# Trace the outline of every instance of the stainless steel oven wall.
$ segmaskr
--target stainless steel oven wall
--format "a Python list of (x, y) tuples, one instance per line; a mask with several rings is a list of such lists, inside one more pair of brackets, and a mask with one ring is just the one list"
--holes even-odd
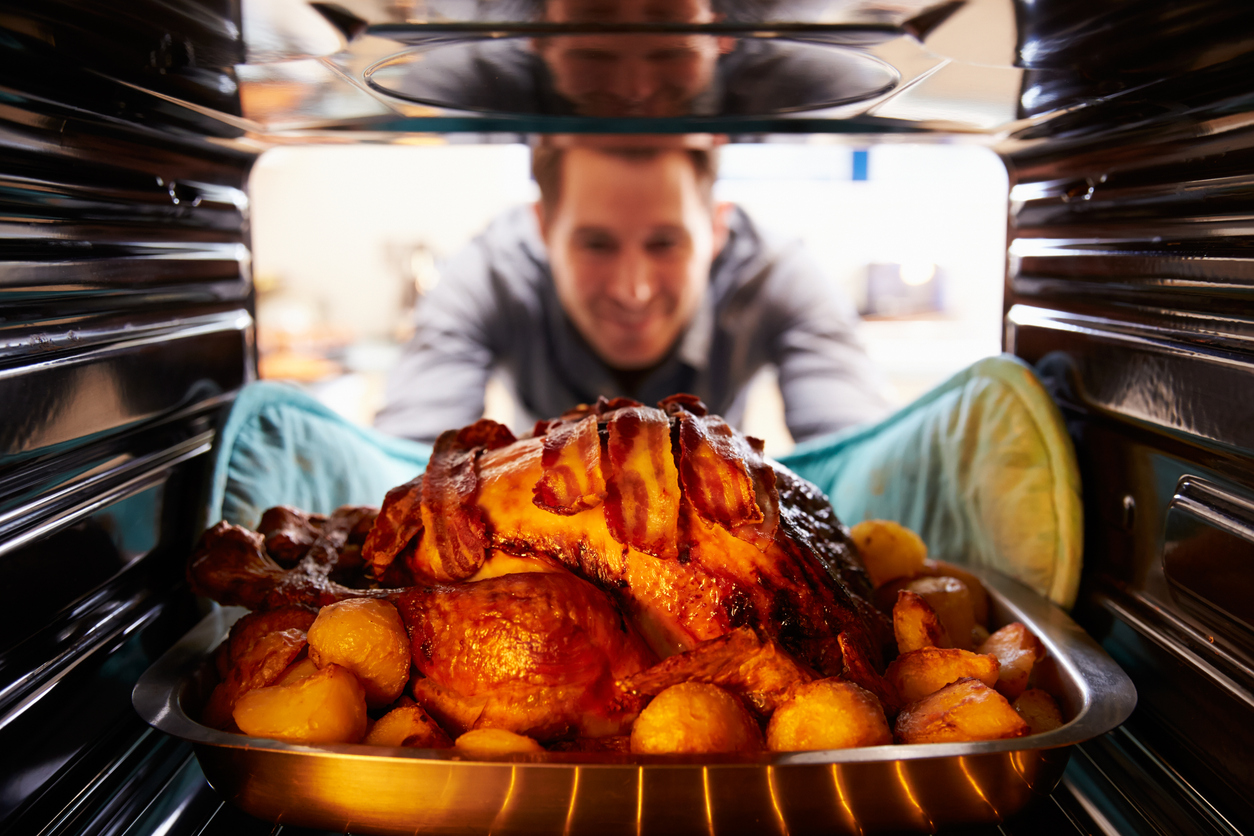
[(1076, 615), (1135, 679), (1139, 709), (1122, 731), (1085, 745), (1074, 757), (1068, 780), (1078, 785), (1117, 773), (1120, 791), (1099, 803), (1109, 823), (1122, 832), (1225, 832), (1254, 825), (1254, 408), (1254, 52), (1249, 4), (1216, 3), (1124, 4), (1118, 17), (1100, 4), (1022, 4), (1019, 10), (1025, 63), (1024, 118), (1054, 114), (1002, 147), (1011, 175), (1006, 327), (1007, 348), (1037, 365), (1049, 379), (1071, 427), (1081, 462), (1086, 512), (1085, 581)]
[(183, 562), (197, 530), (206, 463), (220, 412), (254, 369), (246, 180), (254, 156), (227, 146), (237, 130), (137, 87), (229, 114), (240, 109), (229, 67), (241, 59), (238, 9), (228, 2), (192, 4), (43, 2), (0, 8), (0, 588), (0, 829), (16, 833), (106, 832), (142, 818), (152, 798), (191, 751), (152, 731), (136, 717), (129, 700), (133, 683), (151, 660), (197, 620), (196, 604), (182, 583)]

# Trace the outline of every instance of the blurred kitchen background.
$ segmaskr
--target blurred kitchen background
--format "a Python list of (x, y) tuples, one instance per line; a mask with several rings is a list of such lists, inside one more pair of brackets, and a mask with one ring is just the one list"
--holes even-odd
[[(289, 146), (268, 150), (253, 170), (251, 192), (258, 337), (262, 378), (292, 381), (350, 420), (368, 425), (381, 404), (387, 375), (409, 333), (413, 305), (439, 278), (441, 260), (457, 251), (506, 207), (534, 200), (538, 193), (529, 173), (529, 150), (524, 144), (451, 144), (445, 139), (416, 139), (401, 145)], [(889, 377), (898, 403), (904, 405), (971, 362), (1000, 351), (1008, 187), (1004, 166), (989, 149), (974, 144), (878, 144), (867, 148), (849, 147), (847, 139), (818, 136), (792, 141), (729, 145), (723, 149), (716, 198), (740, 203), (764, 226), (803, 239), (831, 280), (843, 287), (862, 313), (861, 335), (871, 355)], [(780, 455), (791, 447), (773, 374), (768, 370), (755, 381), (744, 431), (766, 440), (769, 454)], [(502, 386), (489, 386), (487, 415), (510, 424), (513, 408)]]

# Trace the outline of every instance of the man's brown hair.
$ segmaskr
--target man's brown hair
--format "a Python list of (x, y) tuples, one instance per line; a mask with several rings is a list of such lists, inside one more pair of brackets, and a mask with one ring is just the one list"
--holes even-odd
[(541, 197), (540, 201), (546, 215), (551, 215), (556, 208), (561, 194), (564, 153), (571, 147), (582, 147), (635, 162), (649, 161), (666, 152), (679, 150), (687, 154), (693, 166), (698, 190), (708, 206), (713, 205), (713, 186), (717, 176), (717, 150), (704, 148), (632, 145), (561, 145), (543, 141), (532, 148), (532, 174), (539, 188)]

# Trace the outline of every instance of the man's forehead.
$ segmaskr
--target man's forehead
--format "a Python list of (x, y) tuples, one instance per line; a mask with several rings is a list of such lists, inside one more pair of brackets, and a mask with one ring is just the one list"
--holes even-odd
[(619, 23), (638, 22), (706, 22), (711, 18), (710, 0), (546, 0), (546, 18), (558, 22), (615, 22)]
[(581, 146), (576, 144), (565, 152), (565, 174), (569, 175), (573, 169), (579, 172), (594, 168), (602, 172), (606, 166), (624, 168), (650, 166), (662, 167), (679, 165), (695, 176), (695, 167), (688, 152), (681, 148), (649, 145), (616, 147)]
[[(625, 204), (619, 204), (618, 200), (625, 200), (634, 207), (628, 214), (639, 211), (644, 207), (669, 217), (681, 214), (690, 197), (697, 195), (696, 171), (686, 152), (674, 148), (654, 149), (654, 153), (642, 153), (640, 149), (632, 149), (626, 154), (607, 153), (604, 149), (571, 148), (565, 156), (561, 190), (563, 194), (556, 205), (559, 212), (572, 207), (572, 198), (580, 206), (572, 220), (582, 223), (590, 220), (588, 211), (601, 218), (621, 218)], [(655, 216), (650, 222), (660, 220)]]

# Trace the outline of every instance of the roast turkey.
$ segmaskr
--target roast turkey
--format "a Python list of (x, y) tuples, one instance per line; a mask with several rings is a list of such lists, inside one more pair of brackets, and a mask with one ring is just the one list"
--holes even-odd
[(892, 628), (871, 602), (871, 585), (848, 536), (821, 491), (763, 455), (761, 443), (736, 432), (695, 398), (680, 394), (652, 408), (627, 399), (600, 400), (539, 424), (521, 440), (502, 425), (485, 419), (439, 437), (425, 473), (388, 493), (381, 509), (342, 509), (328, 519), (283, 508), (268, 512), (257, 533), (223, 522), (206, 532), (188, 568), (193, 589), (223, 603), (264, 609), (293, 604), (320, 605), (355, 596), (386, 597), (398, 606), (412, 640), (415, 699), (453, 729), (503, 727), (545, 739), (620, 734), (658, 684), (692, 678), (718, 682), (767, 711), (775, 691), (812, 678), (842, 675), (876, 690)]

